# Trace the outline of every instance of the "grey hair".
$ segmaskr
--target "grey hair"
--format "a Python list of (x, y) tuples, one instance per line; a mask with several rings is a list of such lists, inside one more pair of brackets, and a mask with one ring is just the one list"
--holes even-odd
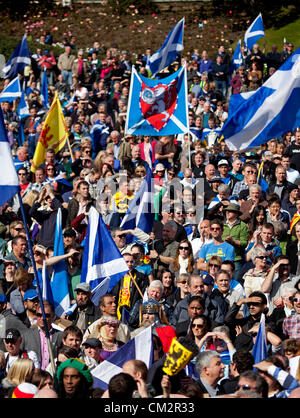
[(259, 246), (258, 246), (254, 248), (253, 249), (251, 255), (251, 259), (254, 263), (255, 258), (261, 255), (266, 255), (266, 256), (268, 255), (266, 250), (263, 248)]
[(221, 192), (230, 193), (230, 186), (226, 184), (220, 184), (218, 187), (218, 192)]
[(230, 332), (229, 327), (225, 325), (220, 325), (222, 326), (218, 326), (214, 328), (213, 327), (213, 332), (220, 332), (225, 333), (229, 338)]
[(161, 281), (159, 280), (154, 280), (150, 283), (149, 288), (150, 289), (154, 287), (160, 288), (162, 292), (164, 291), (164, 287)]
[(210, 363), (212, 358), (219, 357), (219, 356), (217, 352), (213, 350), (209, 350), (201, 352), (197, 355), (196, 362), (196, 369), (200, 376), (202, 372), (204, 367), (209, 367)]
[(177, 232), (177, 225), (175, 221), (171, 220), (167, 222), (163, 225), (165, 226), (169, 226), (174, 230), (172, 231)]
[(252, 184), (249, 188), (249, 192), (250, 194), (252, 189), (256, 189), (260, 191), (261, 193), (261, 186), (258, 184)]

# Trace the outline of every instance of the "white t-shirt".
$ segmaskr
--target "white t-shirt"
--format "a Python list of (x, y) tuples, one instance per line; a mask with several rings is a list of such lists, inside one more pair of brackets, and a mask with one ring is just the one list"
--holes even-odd
[[(34, 364), (34, 367), (38, 369), (40, 368), (40, 364), (36, 353), (34, 351), (28, 350), (30, 351), (27, 351), (28, 358), (32, 360)], [(17, 356), (10, 356), (8, 352), (5, 352), (5, 360), (9, 356), (9, 358), (6, 365), (6, 373), (10, 369), (15, 361), (19, 358), (21, 357)], [(24, 358), (23, 356), (20, 358)]]

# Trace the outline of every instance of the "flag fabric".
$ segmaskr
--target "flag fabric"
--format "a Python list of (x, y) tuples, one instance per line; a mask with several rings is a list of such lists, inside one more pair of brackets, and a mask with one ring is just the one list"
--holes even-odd
[(106, 149), (107, 142), (107, 138), (109, 137), (111, 130), (110, 126), (107, 123), (103, 124), (98, 120), (93, 125), (90, 132), (91, 133), (92, 145), (92, 152), (93, 150), (92, 158), (96, 158), (95, 157), (100, 150), (102, 150)]
[(152, 55), (149, 60), (149, 68), (153, 76), (158, 73), (171, 64), (175, 61), (178, 53), (183, 50), (183, 40), (184, 26), (185, 18), (181, 19), (169, 33), (166, 39), (161, 48)]
[(0, 164), (1, 168), (0, 173), (0, 207), (4, 204), (20, 191), (19, 181), (13, 160), (10, 146), (8, 140), (6, 129), (4, 123), (3, 114), (0, 106)]
[(186, 67), (185, 65), (171, 75), (161, 80), (153, 80), (145, 77), (138, 73), (134, 67), (132, 72), (125, 129), (125, 134), (160, 136), (187, 133), (189, 129), (186, 74)]
[(254, 359), (254, 364), (256, 364), (264, 360), (267, 356), (267, 342), (266, 338), (265, 321), (265, 316), (263, 313), (261, 316), (259, 328), (255, 343), (252, 350), (252, 354)]
[(83, 257), (81, 275), (81, 282), (86, 282), (90, 284), (91, 290), (95, 295), (99, 289), (98, 298), (102, 295), (110, 291), (115, 285), (128, 271), (127, 265), (115, 243), (112, 238), (110, 233), (100, 215), (98, 211), (92, 206), (89, 212), (89, 217), (85, 243)]
[(21, 120), (29, 116), (30, 116), (29, 109), (28, 105), (25, 99), (25, 93), (23, 88), (22, 90), (19, 103), (17, 110), (17, 113), (20, 121)]
[(40, 95), (42, 100), (42, 104), (44, 108), (48, 109), (50, 108), (49, 104), (48, 95), (48, 82), (46, 72), (46, 68), (43, 73), (41, 89), (41, 93)]
[[(42, 270), (41, 269), (37, 269), (37, 278), (39, 283), (39, 287), (41, 291), (42, 300), (50, 302), (54, 307), (54, 303), (52, 291), (50, 280), (47, 270), (46, 265), (44, 260)], [(34, 286), (38, 286), (34, 278), (33, 284)]]
[[(51, 279), (51, 286), (55, 310), (56, 315), (61, 316), (70, 306), (69, 281), (68, 274), (66, 270), (66, 263), (64, 259), (53, 265), (53, 271)], [(64, 248), (62, 228), (62, 212), (60, 207), (58, 211), (56, 220), (55, 235), (53, 256), (59, 256), (64, 255)]]
[(232, 57), (231, 66), (231, 73), (241, 66), (242, 64), (242, 58), (241, 43), (241, 39), (240, 39), (237, 45), (234, 53)]
[(3, 69), (4, 77), (11, 79), (17, 76), (17, 74), (21, 72), (25, 66), (31, 65), (31, 61), (29, 49), (26, 35), (24, 35), (22, 39), (17, 46)]
[(253, 46), (260, 38), (265, 36), (264, 29), (264, 27), (261, 12), (257, 17), (252, 23), (245, 33), (244, 38), (244, 45), (251, 51), (253, 47)]
[(21, 97), (22, 93), (19, 77), (17, 76), (12, 80), (2, 92), (0, 95), (0, 102), (11, 102)]
[(47, 149), (51, 148), (55, 150), (55, 153), (59, 152), (65, 145), (68, 136), (68, 132), (64, 117), (59, 99), (57, 93), (56, 93), (51, 106), (44, 123), (36, 148), (33, 158), (33, 161), (31, 167), (31, 171), (35, 173), (36, 169), (45, 162), (45, 153)]
[(141, 229), (144, 233), (150, 233), (152, 230), (154, 219), (153, 197), (152, 188), (152, 172), (148, 169), (144, 180), (135, 197), (131, 202), (127, 211), (122, 221), (120, 226), (126, 230), (131, 229), (137, 228)]
[(262, 160), (262, 163), (260, 165), (257, 176), (257, 180), (256, 181), (259, 186), (260, 184), (260, 186), (263, 191), (263, 192), (268, 193), (269, 186), (267, 181), (264, 179), (263, 174), (263, 167), (264, 163)]
[(257, 90), (250, 95), (231, 95), (234, 96), (241, 96), (235, 100), (236, 105), (234, 109), (229, 104), (229, 113), (228, 118), (222, 129), (225, 140), (230, 150), (242, 150), (263, 144), (272, 138), (277, 137), (300, 126), (300, 48), (298, 48), (292, 56)]
[(153, 351), (152, 330), (152, 326), (149, 326), (139, 334), (124, 345), (107, 359), (102, 362), (95, 368), (91, 372), (94, 379), (94, 387), (106, 390), (108, 387), (109, 382), (112, 377), (122, 372), (122, 367), (125, 362), (135, 359), (143, 361), (149, 369), (153, 362)]

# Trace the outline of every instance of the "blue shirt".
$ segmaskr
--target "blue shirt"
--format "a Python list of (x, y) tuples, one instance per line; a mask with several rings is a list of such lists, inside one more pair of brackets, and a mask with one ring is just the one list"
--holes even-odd
[(206, 263), (207, 262), (209, 261), (212, 256), (218, 256), (223, 260), (229, 259), (234, 261), (235, 259), (235, 254), (234, 247), (230, 244), (226, 242), (223, 242), (223, 243), (216, 245), (213, 243), (203, 245), (203, 246), (200, 250), (198, 257), (204, 259)]

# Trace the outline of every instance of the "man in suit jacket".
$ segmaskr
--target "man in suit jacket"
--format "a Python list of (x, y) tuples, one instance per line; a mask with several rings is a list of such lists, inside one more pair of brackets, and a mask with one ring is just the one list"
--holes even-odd
[(111, 132), (110, 137), (112, 142), (110, 142), (107, 146), (107, 150), (112, 150), (114, 154), (114, 157), (121, 162), (122, 162), (123, 158), (126, 157), (131, 158), (131, 147), (129, 142), (127, 142), (125, 138), (121, 140), (121, 136), (120, 133), (116, 130), (115, 130)]
[(196, 368), (200, 376), (199, 380), (196, 381), (197, 385), (201, 388), (204, 394), (208, 394), (209, 397), (213, 397), (220, 394), (220, 388), (218, 382), (224, 375), (224, 370), (226, 366), (223, 364), (221, 359), (219, 355), (216, 351), (207, 350), (199, 353), (197, 357), (196, 364)]
[(292, 185), (287, 179), (286, 170), (282, 165), (278, 165), (276, 168), (275, 173), (276, 180), (275, 182), (271, 182), (269, 186), (269, 190), (268, 194), (270, 195), (274, 193), (278, 195), (281, 200), (287, 199), (289, 196), (289, 192)]
[[(44, 371), (50, 362), (50, 356), (47, 343), (44, 324), (42, 314), (42, 310), (40, 305), (36, 309), (37, 321), (37, 326), (21, 331), (22, 341), (21, 350), (31, 350), (36, 352), (42, 369)], [(63, 332), (53, 328), (53, 323), (55, 318), (54, 307), (48, 302), (44, 301), (44, 309), (52, 347), (53, 357), (56, 358), (58, 349), (62, 344), (62, 338)]]

